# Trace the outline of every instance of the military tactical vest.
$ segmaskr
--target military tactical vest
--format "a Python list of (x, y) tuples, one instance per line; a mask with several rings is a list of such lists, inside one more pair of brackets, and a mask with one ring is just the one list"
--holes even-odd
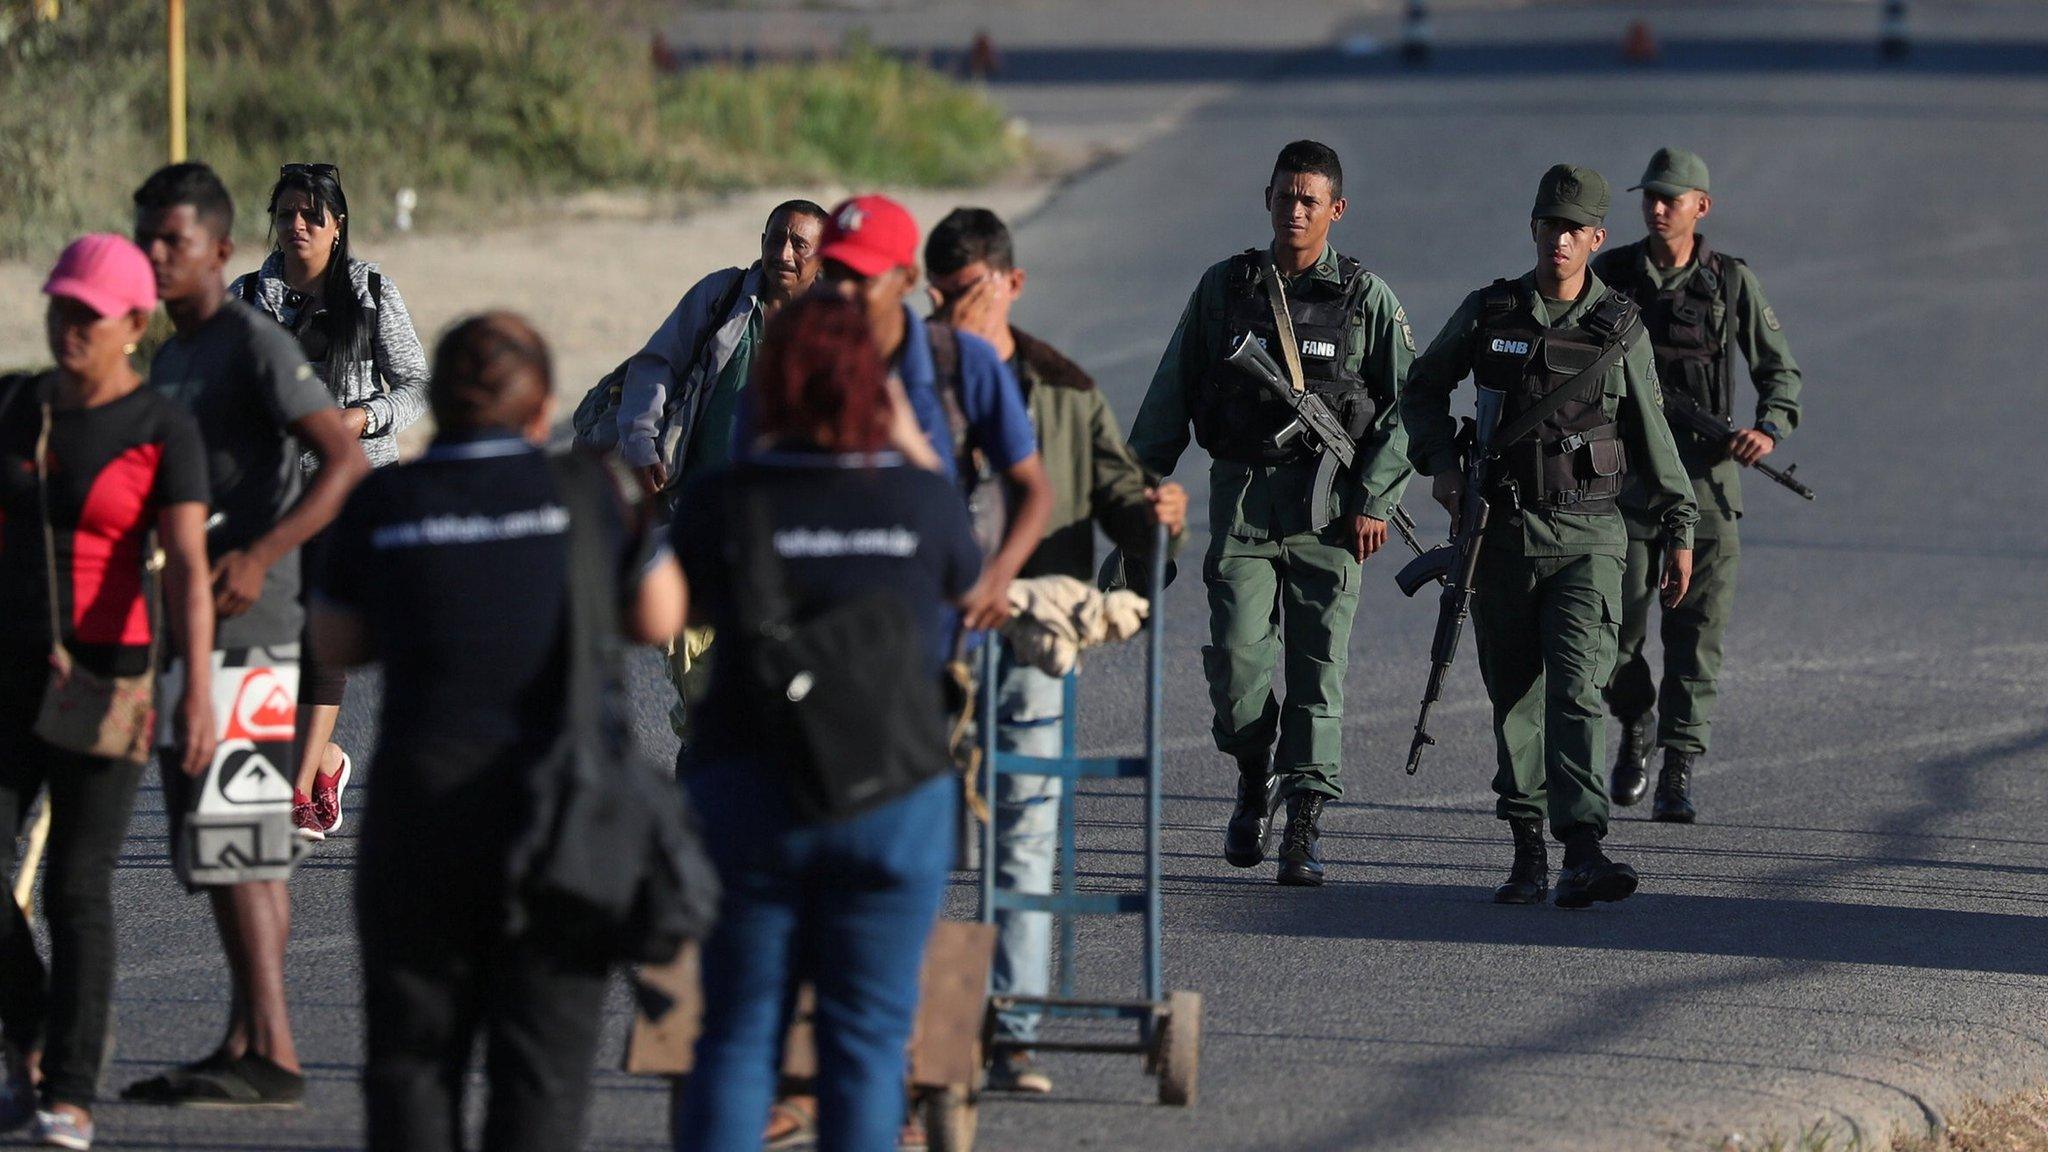
[[(1640, 243), (1625, 247), (1597, 261), (1595, 272), (1610, 286), (1632, 297), (1640, 308), (1652, 343), (1661, 387), (1683, 393), (1718, 417), (1729, 418), (1733, 411), (1733, 320), (1741, 260), (1707, 248), (1704, 237), (1697, 239), (1696, 269), (1679, 288), (1659, 290), (1645, 273)], [(1715, 324), (1715, 304), (1721, 307), (1720, 323)]]
[[(1364, 316), (1353, 309), (1362, 277), (1368, 274), (1355, 259), (1339, 257), (1339, 284), (1304, 276), (1287, 287), (1287, 306), (1295, 333), (1306, 390), (1324, 397), (1355, 442), (1369, 429), (1377, 412), (1363, 377), (1346, 366)], [(1260, 465), (1312, 459), (1315, 451), (1299, 436), (1282, 449), (1273, 448), (1272, 437), (1294, 419), (1290, 409), (1247, 374), (1219, 359), (1196, 385), (1190, 407), (1195, 440), (1215, 459)], [(1254, 335), (1278, 363), (1285, 365), (1268, 292), (1261, 276), (1267, 257), (1263, 250), (1252, 249), (1231, 259), (1226, 275), (1223, 351), (1227, 353), (1247, 334)]]
[[(1500, 392), (1504, 398), (1500, 422), (1504, 428), (1535, 403), (1591, 365), (1612, 342), (1631, 327), (1638, 310), (1627, 296), (1610, 291), (1571, 328), (1542, 327), (1522, 304), (1517, 283), (1501, 279), (1484, 291), (1473, 374), (1478, 386)], [(1520, 505), (1594, 514), (1613, 511), (1627, 475), (1626, 453), (1617, 424), (1604, 412), (1602, 382), (1591, 381), (1517, 443), (1496, 447), (1499, 463), (1496, 474)]]

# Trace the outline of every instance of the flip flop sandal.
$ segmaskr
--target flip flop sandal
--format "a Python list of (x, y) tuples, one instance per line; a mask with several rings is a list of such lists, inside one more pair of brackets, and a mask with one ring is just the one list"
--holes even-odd
[(769, 1123), (764, 1134), (764, 1152), (796, 1152), (814, 1147), (817, 1139), (815, 1104), (798, 1103), (795, 1097), (776, 1101), (771, 1107)]

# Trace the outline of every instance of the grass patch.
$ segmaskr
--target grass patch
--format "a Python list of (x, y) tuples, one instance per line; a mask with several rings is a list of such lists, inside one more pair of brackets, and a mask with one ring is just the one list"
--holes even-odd
[(1996, 1102), (1976, 1102), (1958, 1110), (1950, 1119), (1944, 1132), (1893, 1140), (1892, 1152), (2048, 1152), (2048, 1088), (2040, 1088)]
[[(190, 153), (218, 167), (241, 201), (245, 243), (262, 238), (260, 200), (284, 160), (325, 160), (340, 164), (359, 228), (371, 233), (388, 221), (397, 189), (417, 189), (421, 226), (473, 224), (496, 210), (597, 189), (686, 194), (794, 182), (957, 186), (982, 182), (1013, 167), (1024, 153), (997, 109), (974, 88), (856, 42), (831, 60), (754, 66), (700, 65), (672, 77), (656, 73), (645, 37), (661, 7), (637, 0), (197, 0), (189, 24)], [(131, 189), (164, 157), (166, 115), (162, 4), (121, 0), (65, 0), (56, 23), (32, 21), (23, 0), (0, 0), (0, 257), (48, 257), (67, 238), (92, 229), (126, 230)]]

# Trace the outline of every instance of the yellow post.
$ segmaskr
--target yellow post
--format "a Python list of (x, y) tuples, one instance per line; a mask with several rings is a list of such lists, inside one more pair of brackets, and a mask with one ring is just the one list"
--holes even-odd
[(169, 162), (182, 162), (187, 156), (186, 107), (185, 0), (168, 0), (167, 35), (169, 128)]

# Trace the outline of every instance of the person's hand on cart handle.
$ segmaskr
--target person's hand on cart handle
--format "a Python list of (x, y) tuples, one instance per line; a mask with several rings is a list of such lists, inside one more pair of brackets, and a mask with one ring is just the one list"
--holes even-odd
[(969, 630), (992, 630), (1001, 626), (1012, 614), (1007, 590), (1014, 575), (989, 569), (985, 571), (958, 603), (963, 615), (963, 626)]
[(1171, 536), (1179, 536), (1185, 529), (1188, 505), (1187, 491), (1175, 482), (1165, 481), (1155, 487), (1146, 489), (1145, 494), (1152, 507), (1154, 522), (1165, 527)]

